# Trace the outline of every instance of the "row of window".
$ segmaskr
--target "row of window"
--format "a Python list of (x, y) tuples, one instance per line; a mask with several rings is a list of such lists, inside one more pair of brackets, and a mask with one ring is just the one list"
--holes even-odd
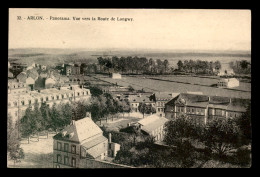
[[(49, 97), (46, 97), (45, 99), (46, 101), (55, 100), (55, 97), (53, 96), (51, 96), (49, 100)], [(23, 105), (25, 105), (25, 101), (23, 99), (21, 102), (21, 105), (25, 106)], [(58, 95), (56, 95), (56, 100), (59, 100), (60, 98), (60, 96)], [(64, 99), (65, 97), (66, 96), (62, 94), (61, 97), (61, 99)], [(40, 99), (41, 103), (42, 101), (43, 103), (44, 99), (42, 96)], [(28, 101), (29, 106), (32, 102), (31, 100), (28, 100)], [(16, 106), (17, 106), (17, 102), (13, 102), (13, 105)], [(35, 102), (36, 103), (38, 103), (38, 99), (36, 97)], [(11, 104), (9, 101), (8, 104), (9, 108), (11, 105)], [(81, 93), (77, 92), (77, 95), (80, 96), (80, 94)], [(85, 96), (85, 92), (82, 92), (83, 96), (84, 94)], [(73, 94), (71, 94), (71, 97), (73, 97)], [(88, 92), (86, 92), (86, 93), (88, 96)], [(67, 95), (66, 95), (67, 97), (69, 96)]]
[(158, 112), (164, 112), (164, 108), (158, 108), (158, 110), (157, 108)]
[(157, 102), (157, 106), (165, 107), (163, 106), (165, 106), (165, 102)]
[[(69, 144), (68, 143), (64, 143), (64, 148), (62, 148), (62, 143), (61, 142), (57, 142), (57, 150), (62, 151), (69, 152)], [(71, 153), (76, 154), (76, 145), (71, 145)]]
[[(58, 154), (57, 155), (57, 163), (63, 164), (66, 165), (70, 165), (69, 162), (69, 157), (68, 156), (64, 156), (63, 160), (64, 159), (62, 162), (62, 155)], [(71, 165), (72, 167), (76, 167), (76, 158), (72, 157), (71, 160)], [(57, 164), (56, 168), (60, 168), (59, 164), (58, 166)]]

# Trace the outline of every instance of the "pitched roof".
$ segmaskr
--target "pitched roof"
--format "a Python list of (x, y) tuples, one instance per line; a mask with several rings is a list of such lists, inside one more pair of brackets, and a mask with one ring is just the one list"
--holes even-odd
[(21, 82), (24, 82), (25, 83), (27, 78), (27, 74), (25, 72), (21, 72), (21, 73), (17, 75), (17, 79)]
[(129, 102), (141, 103), (142, 102), (149, 103), (154, 102), (150, 100), (149, 96), (145, 95), (129, 95)]
[(103, 142), (109, 140), (107, 138), (102, 135), (92, 140), (88, 141), (81, 145), (87, 150)]
[[(62, 139), (66, 141), (67, 140), (76, 142), (80, 143), (89, 138), (93, 137), (94, 135), (101, 134), (103, 133), (101, 129), (93, 122), (91, 118), (86, 117), (86, 118), (81, 119), (74, 122), (74, 124), (71, 124), (64, 128), (64, 130), (60, 133), (62, 136), (63, 132), (65, 135)], [(70, 138), (69, 135), (72, 135)]]
[(147, 131), (145, 132), (149, 133), (161, 126), (165, 124), (168, 120), (168, 119), (161, 117), (158, 116), (154, 114), (152, 115), (147, 117), (137, 122), (142, 125), (142, 130)]

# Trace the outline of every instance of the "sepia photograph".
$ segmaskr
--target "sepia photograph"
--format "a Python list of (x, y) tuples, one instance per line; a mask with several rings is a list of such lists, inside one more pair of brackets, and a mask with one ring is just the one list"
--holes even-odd
[(94, 9), (56, 8), (9, 8), (8, 31), (8, 70), (7, 125), (7, 168), (81, 168), (85, 169), (106, 168), (250, 168), (252, 164), (251, 87), (251, 10), (247, 9)]

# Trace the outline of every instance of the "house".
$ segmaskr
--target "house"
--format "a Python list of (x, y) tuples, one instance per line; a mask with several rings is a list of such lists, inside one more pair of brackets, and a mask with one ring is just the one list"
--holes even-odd
[(14, 77), (12, 71), (11, 73), (8, 69), (8, 78), (13, 78)]
[(218, 87), (225, 87), (229, 88), (238, 87), (239, 85), (239, 80), (235, 78), (230, 78), (226, 79), (220, 79), (217, 84)]
[[(85, 163), (85, 159), (101, 160), (101, 161), (106, 159), (108, 155), (108, 151), (112, 149), (109, 147), (109, 141), (111, 141), (111, 133), (110, 136), (110, 140), (103, 136), (103, 131), (93, 122), (89, 113), (87, 113), (86, 117), (82, 119), (76, 121), (72, 120), (71, 124), (66, 127), (59, 133), (53, 137), (53, 164), (54, 168), (87, 168), (87, 164)], [(112, 147), (111, 143), (110, 142), (111, 147)], [(118, 152), (118, 145), (117, 150)]]
[(161, 117), (165, 117), (165, 104), (173, 98), (177, 96), (178, 94), (179, 96), (179, 93), (165, 92), (155, 92), (155, 94), (154, 92), (152, 96), (151, 94), (151, 99), (155, 101), (156, 109), (156, 114), (160, 116)]
[(9, 94), (14, 94), (19, 93), (17, 94), (22, 93), (26, 93), (27, 90), (26, 85), (25, 83), (20, 82), (19, 83), (17, 79), (8, 79), (8, 94), (11, 93)]
[(150, 95), (139, 94), (136, 94), (132, 95), (128, 95), (128, 100), (130, 105), (131, 111), (132, 112), (139, 112), (138, 109), (139, 104), (143, 103), (153, 105), (151, 106), (155, 107), (155, 103), (154, 101), (150, 99)]
[(137, 122), (137, 126), (144, 132), (153, 137), (154, 137), (156, 142), (159, 141), (163, 141), (165, 133), (164, 129), (165, 125), (166, 122), (169, 121), (168, 119), (161, 117), (155, 114), (153, 114)]
[(54, 77), (52, 76), (50, 76), (46, 78), (45, 83), (45, 87), (46, 89), (54, 87), (54, 86), (56, 83), (56, 81)]
[(112, 79), (121, 79), (121, 74), (117, 73), (112, 73)]
[(210, 121), (216, 118), (223, 118), (234, 117), (240, 115), (246, 111), (246, 108), (250, 100), (244, 99), (215, 96), (199, 95), (193, 94), (182, 93), (165, 104), (165, 114), (167, 119), (176, 119), (179, 115), (183, 114), (188, 116), (194, 120), (198, 124), (205, 124)]

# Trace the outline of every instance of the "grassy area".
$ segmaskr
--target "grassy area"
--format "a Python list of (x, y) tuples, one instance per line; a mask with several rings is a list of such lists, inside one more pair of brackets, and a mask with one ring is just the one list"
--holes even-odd
[(55, 135), (49, 133), (49, 137), (44, 136), (40, 137), (39, 141), (38, 142), (36, 138), (32, 138), (29, 145), (27, 139), (22, 140), (21, 143), (21, 148), (24, 150), (25, 158), (21, 160), (21, 162), (15, 164), (15, 166), (14, 167), (14, 162), (12, 160), (8, 159), (7, 163), (7, 167), (12, 168), (52, 168), (53, 166), (53, 141), (52, 137)]
[[(123, 76), (122, 79), (116, 79), (116, 80), (103, 75), (96, 75), (94, 76), (98, 78), (105, 81), (127, 87), (127, 86), (131, 85), (134, 89), (138, 90), (143, 88), (145, 91), (160, 92), (176, 92), (180, 93), (185, 92), (201, 92), (206, 95), (213, 95), (230, 97), (245, 98), (250, 99), (251, 97), (251, 84), (249, 83), (240, 83), (242, 91), (212, 87), (208, 86), (211, 84), (216, 83), (217, 80), (213, 78), (212, 79), (208, 78), (208, 79), (189, 76), (182, 77), (180, 76), (168, 76), (167, 79), (171, 79), (176, 81), (174, 82), (166, 81), (150, 79), (146, 77), (137, 77)], [(203, 85), (203, 84), (208, 84), (204, 86)], [(161, 77), (163, 76), (158, 76)], [(236, 89), (238, 88), (233, 88)]]

